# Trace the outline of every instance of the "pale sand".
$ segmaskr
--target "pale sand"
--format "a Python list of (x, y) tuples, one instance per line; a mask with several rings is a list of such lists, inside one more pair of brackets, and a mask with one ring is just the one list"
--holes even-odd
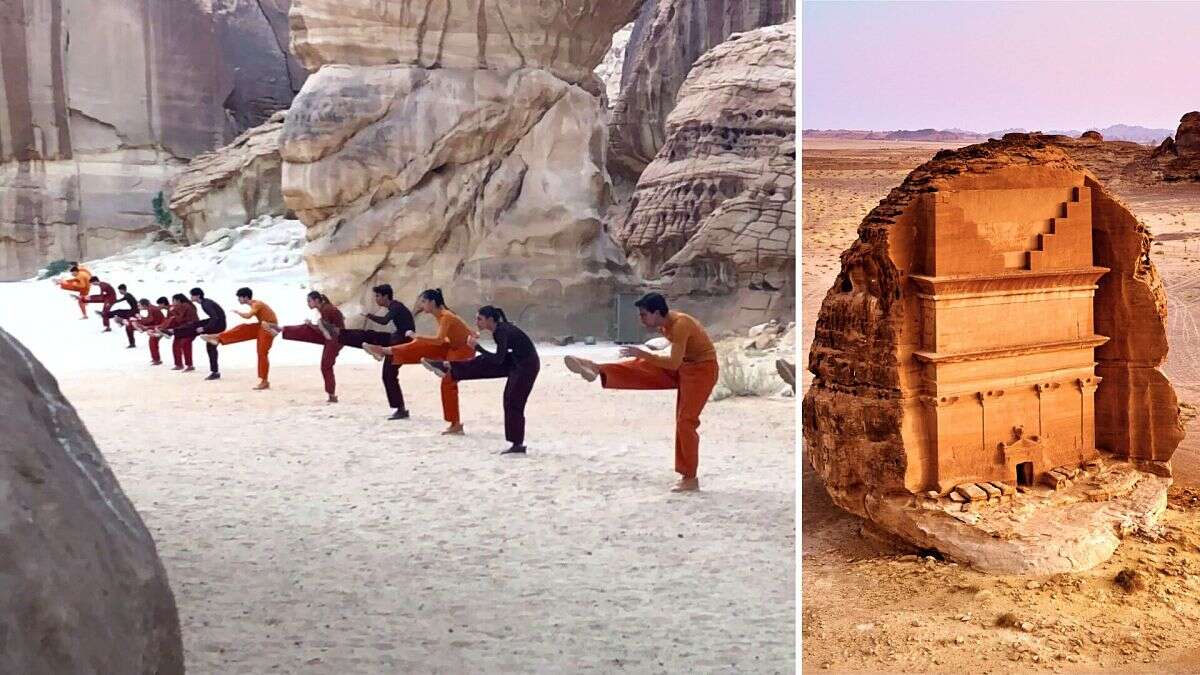
[[(734, 399), (709, 404), (702, 419), (701, 494), (671, 495), (674, 397), (671, 392), (609, 392), (573, 379), (558, 358), (543, 358), (544, 369), (529, 403), (528, 458), (502, 458), (501, 381), (463, 383), (461, 390), (466, 437), (443, 437), (435, 377), (417, 367), (402, 369), (401, 381), (414, 418), (388, 422), (376, 364), (363, 364), (357, 350), (338, 371), (340, 404), (326, 406), (312, 346), (312, 365), (274, 368), (271, 392), (252, 392), (253, 372), (245, 367), (225, 371), (222, 381), (203, 382), (204, 348), (196, 343), (197, 373), (184, 374), (138, 365), (119, 371), (59, 372), (60, 382), (153, 533), (179, 606), (189, 673), (586, 672), (792, 672), (795, 666), (794, 471), (795, 407), (792, 399)], [(87, 351), (119, 351), (121, 338), (86, 336)], [(222, 348), (228, 362), (247, 365), (249, 345)]]

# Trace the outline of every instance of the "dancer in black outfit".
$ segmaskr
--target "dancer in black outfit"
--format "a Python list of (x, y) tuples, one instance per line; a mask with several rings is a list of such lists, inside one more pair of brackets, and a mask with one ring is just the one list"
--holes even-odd
[[(225, 311), (216, 301), (206, 298), (202, 288), (196, 287), (189, 291), (192, 302), (197, 303), (205, 314), (207, 318), (194, 321), (176, 330), (176, 334), (182, 333), (193, 336), (204, 335), (218, 335), (227, 329)], [(210, 367), (210, 374), (204, 379), (209, 380), (220, 380), (218, 349), (216, 345), (206, 342), (206, 350)]]
[[(104, 310), (105, 319), (112, 317), (120, 326), (125, 326), (128, 342), (127, 349), (136, 348), (132, 320), (139, 317), (138, 301), (127, 289), (126, 284), (119, 284), (117, 288), (117, 299)], [(115, 308), (117, 303), (127, 303), (129, 308)]]
[[(323, 320), (320, 325), (321, 331), (345, 346), (362, 349), (363, 344), (371, 344), (381, 346), (390, 346), (407, 343), (412, 339), (407, 334), (416, 330), (413, 314), (403, 303), (395, 300), (392, 287), (387, 283), (373, 287), (375, 304), (388, 310), (382, 317), (365, 313), (361, 316), (375, 323), (382, 325), (392, 324), (395, 330), (390, 333), (372, 330), (348, 329), (340, 330)], [(405, 419), (409, 416), (398, 379), (399, 365), (392, 364), (392, 359), (386, 357), (383, 361), (381, 376), (389, 406), (395, 409), (389, 420)]]
[(479, 308), (475, 323), (480, 331), (492, 331), (496, 344), (496, 353), (489, 352), (470, 339), (479, 355), (470, 360), (453, 362), (423, 359), (423, 365), (440, 377), (448, 377), (456, 381), (479, 379), (507, 378), (503, 396), (505, 436), (512, 445), (499, 454), (525, 454), (525, 406), (540, 370), (540, 360), (532, 340), (521, 330), (509, 322), (502, 309), (490, 305)]

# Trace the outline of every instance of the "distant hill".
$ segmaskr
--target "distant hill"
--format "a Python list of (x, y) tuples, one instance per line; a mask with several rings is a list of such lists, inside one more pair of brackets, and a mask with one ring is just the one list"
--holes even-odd
[[(1008, 133), (1027, 133), (1031, 131), (1023, 128), (1013, 128), (991, 131), (985, 133), (956, 129), (928, 129), (884, 131), (839, 129), (835, 130), (803, 129), (803, 136), (811, 138), (830, 138), (864, 140), (943, 141), (983, 141), (989, 138), (999, 138)], [(1098, 131), (1106, 140), (1117, 141), (1126, 141), (1149, 145), (1155, 145), (1174, 134), (1174, 130), (1151, 128), (1133, 125), (1115, 124), (1107, 127), (1087, 129)], [(1041, 133), (1069, 136), (1077, 138), (1086, 130), (1046, 130)]]

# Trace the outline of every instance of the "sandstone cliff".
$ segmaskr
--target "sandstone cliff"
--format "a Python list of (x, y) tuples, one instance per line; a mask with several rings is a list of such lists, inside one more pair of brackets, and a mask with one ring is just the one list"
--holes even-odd
[(273, 111), (287, 107), (305, 78), (303, 68), (286, 54), (286, 0), (203, 0), (183, 2), (143, 2), (139, 0), (15, 0), (0, 6), (0, 233), (0, 280), (26, 277), (51, 259), (100, 257), (117, 251), (158, 230), (150, 202), (171, 174), (188, 159), (231, 140), (242, 128), (263, 122)]
[(795, 16), (795, 0), (648, 0), (643, 6), (635, 23), (626, 53), (621, 79), (620, 93), (613, 102), (609, 128), (608, 168), (614, 180), (623, 183), (632, 183), (646, 166), (655, 158), (667, 139), (667, 119), (675, 105), (679, 90), (698, 58), (727, 39), (734, 33), (786, 22)]
[(279, 140), (286, 114), (281, 110), (263, 124), (246, 131), (228, 145), (195, 158), (168, 184), (170, 210), (183, 221), (185, 235), (188, 242), (197, 242), (216, 229), (237, 227), (263, 215), (281, 216), (286, 214), (281, 188), (282, 161), (279, 152)]
[(1188, 181), (1200, 181), (1200, 112), (1194, 111), (1186, 114), (1182, 117), (1175, 136), (1167, 139), (1153, 153), (1153, 162), (1162, 173), (1162, 179), (1169, 182)]
[(23, 346), (0, 328), (0, 454), (0, 537), (3, 565), (0, 599), (0, 673), (116, 673), (171, 675), (184, 673), (182, 641), (175, 602), (151, 536), (72, 407), (62, 396), (55, 380)]
[(390, 282), (406, 302), (424, 287), (441, 287), (456, 309), (495, 301), (514, 319), (543, 334), (571, 331), (605, 334), (611, 321), (611, 297), (628, 272), (622, 254), (603, 229), (602, 217), (610, 199), (604, 164), (604, 118), (595, 68), (606, 53), (613, 31), (630, 20), (637, 0), (537, 3), (491, 0), (470, 8), (462, 3), (434, 2), (419, 6), (392, 0), (353, 10), (334, 0), (297, 0), (292, 8), (293, 47), (309, 69), (324, 66), (309, 78), (286, 118), (280, 146), (285, 204), (308, 226), (307, 257), (315, 282), (337, 302), (366, 301), (371, 285)]
[(678, 102), (667, 121), (667, 138), (657, 157), (640, 176), (632, 198), (610, 225), (636, 271), (682, 301), (704, 299), (688, 306), (723, 326), (742, 327), (773, 318), (783, 318), (794, 312), (795, 214), (795, 124), (794, 95), (795, 25), (791, 23), (737, 34), (699, 59), (680, 90)]

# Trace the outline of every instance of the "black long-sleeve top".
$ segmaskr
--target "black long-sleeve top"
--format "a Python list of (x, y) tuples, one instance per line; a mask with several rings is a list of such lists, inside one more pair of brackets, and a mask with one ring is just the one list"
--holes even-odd
[(496, 353), (489, 352), (477, 343), (476, 350), (480, 357), (497, 365), (501, 365), (510, 359), (514, 362), (537, 356), (536, 349), (531, 339), (519, 328), (509, 322), (501, 322), (496, 325), (493, 334), (496, 344)]
[(393, 300), (388, 306), (388, 311), (383, 317), (367, 314), (367, 318), (376, 323), (383, 325), (390, 323), (394, 324), (395, 329), (394, 333), (403, 336), (409, 331), (415, 331), (415, 322), (411, 311), (401, 302)]
[(127, 291), (121, 297), (113, 302), (113, 305), (122, 302), (128, 303), (130, 310), (137, 312), (138, 308), (137, 301), (133, 295)]
[(225, 323), (226, 317), (224, 310), (218, 303), (211, 299), (203, 297), (200, 301), (200, 307), (205, 313), (208, 319), (215, 319)]

